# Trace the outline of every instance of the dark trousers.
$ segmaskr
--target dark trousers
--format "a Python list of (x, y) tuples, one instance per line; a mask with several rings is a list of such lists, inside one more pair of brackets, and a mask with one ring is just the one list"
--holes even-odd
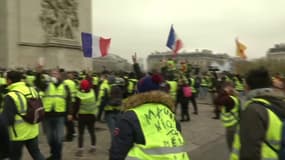
[(190, 120), (189, 109), (188, 104), (189, 106), (189, 101), (182, 101), (181, 103), (180, 101), (181, 107), (181, 120)]
[[(106, 104), (106, 100), (102, 100), (101, 104), (99, 106), (99, 111), (97, 116), (97, 120), (100, 121), (101, 121), (101, 118), (104, 112), (104, 107), (105, 107), (107, 103)], [(103, 119), (104, 119), (104, 118), (103, 117)]]
[(216, 92), (212, 92), (211, 94), (212, 98), (212, 101), (214, 105), (214, 110), (215, 118), (219, 118), (220, 116), (220, 111), (221, 113), (220, 108), (217, 104), (214, 103), (214, 102), (217, 96), (217, 93)]
[(190, 99), (191, 102), (194, 109), (194, 112), (197, 113), (198, 113), (198, 111), (196, 99), (197, 96), (196, 93), (192, 93), (192, 95)]
[(78, 147), (81, 148), (83, 147), (84, 137), (83, 139), (84, 135), (85, 128), (86, 126), (89, 133), (91, 141), (91, 145), (95, 147), (96, 141), (95, 127), (96, 117), (93, 115), (79, 115), (78, 122), (78, 134), (79, 132), (78, 139)]
[(38, 140), (37, 136), (36, 138), (24, 141), (11, 141), (10, 144), (10, 160), (20, 160), (22, 155), (23, 146), (25, 145), (26, 146), (28, 151), (33, 159), (36, 160), (46, 160), (40, 151), (38, 144)]
[(9, 147), (7, 147), (10, 143), (9, 138), (9, 134), (8, 127), (5, 122), (4, 117), (5, 116), (0, 115), (0, 159), (4, 159), (8, 157), (9, 157)]
[(65, 135), (66, 140), (72, 140), (75, 133), (75, 128), (74, 121), (68, 121), (67, 118), (65, 123), (66, 127), (66, 137)]

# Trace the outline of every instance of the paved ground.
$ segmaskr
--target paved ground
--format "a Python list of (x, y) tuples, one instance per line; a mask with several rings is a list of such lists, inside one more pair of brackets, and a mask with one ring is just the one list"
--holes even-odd
[(201, 146), (197, 149), (190, 151), (191, 159), (192, 160), (227, 160), (228, 158), (228, 152), (226, 148), (226, 145), (225, 138), (222, 136), (217, 139), (213, 141), (209, 142), (206, 144)]
[[(204, 103), (199, 103), (199, 115), (191, 115), (191, 121), (182, 123), (182, 130), (185, 140), (187, 143), (187, 147), (190, 154), (191, 160), (222, 160), (227, 159), (227, 150), (224, 139), (224, 129), (222, 126), (220, 121), (211, 119), (213, 115), (213, 110), (212, 106)], [(97, 123), (97, 152), (92, 155), (87, 152), (90, 145), (89, 141), (89, 137), (86, 130), (85, 142), (86, 150), (83, 157), (78, 158), (74, 155), (77, 148), (77, 139), (72, 142), (64, 142), (63, 159), (66, 160), (104, 160), (108, 159), (108, 149), (110, 145), (110, 136), (105, 124), (101, 123)], [(49, 155), (49, 148), (43, 135), (40, 135), (40, 147), (44, 155), (47, 156)], [(31, 159), (26, 150), (24, 156), (23, 160), (29, 160)], [(193, 111), (191, 104), (190, 105), (190, 111)], [(177, 118), (180, 119), (179, 115)]]

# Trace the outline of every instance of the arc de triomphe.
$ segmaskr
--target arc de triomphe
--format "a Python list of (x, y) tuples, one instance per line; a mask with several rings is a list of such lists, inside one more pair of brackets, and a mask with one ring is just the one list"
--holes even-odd
[(21, 67), (33, 67), (38, 63), (39, 59), (43, 59), (46, 68), (52, 68), (59, 67), (71, 70), (90, 69), (92, 65), (92, 60), (82, 57), (81, 46), (80, 32), (91, 32), (91, 17), (92, 12), (91, 7), (91, 0), (0, 0), (0, 67), (10, 68)]

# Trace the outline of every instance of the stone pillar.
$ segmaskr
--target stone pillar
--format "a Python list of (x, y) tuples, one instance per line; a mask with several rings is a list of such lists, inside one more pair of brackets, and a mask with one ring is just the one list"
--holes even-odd
[(0, 67), (6, 67), (7, 65), (7, 15), (6, 17), (7, 13), (6, 4), (7, 4), (5, 0), (1, 0), (0, 3), (0, 35)]

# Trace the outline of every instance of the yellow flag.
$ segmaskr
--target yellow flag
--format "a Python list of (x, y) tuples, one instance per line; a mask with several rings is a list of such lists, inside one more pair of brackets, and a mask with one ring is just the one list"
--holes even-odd
[(236, 55), (241, 58), (244, 59), (248, 58), (247, 57), (245, 53), (245, 50), (248, 48), (242, 43), (238, 41), (240, 40), (236, 39)]

